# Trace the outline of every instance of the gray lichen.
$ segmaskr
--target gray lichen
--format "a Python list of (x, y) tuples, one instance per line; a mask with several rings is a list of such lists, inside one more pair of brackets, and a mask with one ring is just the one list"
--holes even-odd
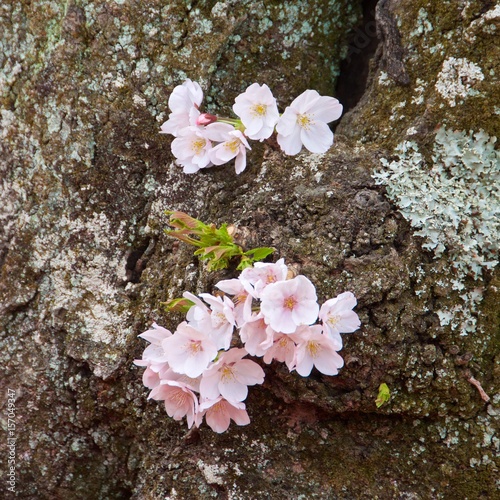
[(418, 230), (414, 233), (424, 239), (423, 248), (432, 250), (438, 258), (446, 252), (458, 274), (458, 279), (462, 280), (469, 274), (476, 278), (481, 278), (484, 269), (493, 269), (498, 263), (500, 224), (500, 194), (498, 187), (500, 180), (500, 152), (494, 149), (496, 138), (490, 137), (482, 130), (476, 133), (454, 132), (442, 127), (436, 135), (432, 153), (432, 162), (430, 168), (414, 142), (406, 141), (396, 148), (397, 160), (381, 159), (384, 169), (373, 175), (377, 184), (386, 186), (389, 198), (394, 201), (405, 218)]
[[(255, 144), (247, 170), (239, 177), (220, 167), (188, 178), (172, 162), (168, 139), (158, 134), (159, 124), (166, 116), (168, 93), (187, 76), (200, 82), (216, 110), (231, 106), (233, 98), (253, 81), (270, 84), (283, 106), (307, 87), (332, 95), (350, 29), (360, 20), (361, 2), (335, 1), (300, 2), (176, 1), (25, 1), (0, 4), (0, 191), (0, 298), (1, 389), (15, 388), (20, 432), (18, 443), (19, 494), (29, 498), (160, 498), (265, 497), (342, 498), (402, 496), (474, 498), (497, 490), (494, 473), (498, 465), (497, 398), (499, 376), (498, 267), (485, 273), (481, 284), (483, 300), (471, 314), (476, 322), (476, 335), (460, 336), (460, 331), (440, 326), (438, 314), (463, 303), (458, 294), (474, 294), (475, 283), (450, 292), (443, 278), (450, 268), (445, 254), (433, 260), (422, 250), (408, 222), (391, 205), (370, 175), (383, 157), (410, 134), (429, 165), (435, 125), (444, 123), (448, 130), (481, 130), (493, 136), (498, 125), (498, 44), (493, 43), (499, 19), (496, 9), (483, 10), (484, 2), (387, 2), (400, 30), (410, 84), (402, 89), (376, 65), (374, 78), (353, 119), (345, 117), (340, 127), (352, 140), (339, 139), (329, 154), (285, 157), (268, 144)], [(363, 329), (345, 339), (345, 367), (339, 377), (314, 376), (304, 380), (273, 366), (267, 367), (266, 385), (247, 400), (253, 425), (216, 437), (209, 429), (185, 436), (183, 428), (167, 417), (161, 406), (149, 401), (132, 361), (143, 348), (136, 335), (155, 320), (173, 328), (178, 318), (166, 315), (160, 303), (187, 290), (197, 293), (232, 275), (209, 274), (183, 245), (174, 245), (163, 233), (166, 208), (183, 210), (208, 222), (232, 222), (246, 229), (250, 246), (270, 245), (314, 281), (322, 300), (349, 289), (358, 296)], [(435, 87), (445, 61), (451, 57), (476, 63), (485, 79), (469, 79), (452, 108)], [(382, 380), (391, 387), (392, 400), (377, 411), (374, 401)], [(486, 406), (468, 376), (479, 380), (492, 401)], [(459, 136), (453, 141), (466, 145), (475, 138)]]

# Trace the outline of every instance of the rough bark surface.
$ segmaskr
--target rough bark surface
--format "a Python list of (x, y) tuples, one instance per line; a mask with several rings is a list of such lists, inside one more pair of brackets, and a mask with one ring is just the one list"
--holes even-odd
[[(438, 127), (499, 135), (500, 49), (494, 35), (500, 30), (500, 8), (491, 1), (380, 1), (375, 16), (381, 41), (371, 65), (366, 91), (356, 108), (342, 119), (334, 146), (326, 155), (301, 154), (291, 159), (269, 144), (254, 145), (246, 172), (236, 177), (231, 166), (216, 167), (188, 177), (172, 161), (169, 138), (158, 134), (159, 124), (166, 119), (168, 94), (187, 77), (203, 84), (208, 111), (228, 112), (235, 96), (255, 81), (271, 86), (282, 108), (303, 90), (313, 88), (325, 95), (334, 95), (342, 57), (362, 57), (365, 38), (376, 36), (362, 21), (362, 2), (317, 0), (313, 2), (235, 1), (35, 1), (3, 2), (0, 8), (0, 339), (1, 428), (7, 437), (7, 391), (15, 391), (16, 498), (65, 499), (206, 499), (495, 498), (500, 460), (500, 274), (488, 268), (477, 278), (461, 274), (460, 289), (450, 286), (456, 255), (451, 247), (436, 258), (372, 176), (384, 158), (393, 158), (395, 146), (408, 138), (417, 142), (429, 164)], [(148, 400), (139, 369), (132, 365), (145, 346), (136, 336), (155, 321), (173, 330), (180, 317), (165, 313), (160, 303), (185, 291), (211, 291), (217, 280), (236, 276), (233, 270), (209, 274), (184, 244), (176, 244), (164, 234), (167, 209), (182, 210), (207, 222), (236, 224), (250, 246), (270, 246), (316, 284), (320, 301), (350, 289), (357, 297), (362, 329), (346, 337), (342, 353), (346, 363), (339, 376), (302, 378), (278, 365), (265, 366), (265, 386), (251, 389), (247, 404), (252, 423), (218, 435), (205, 426), (195, 433), (169, 418), (159, 404)], [(377, 409), (375, 400), (382, 381), (391, 388), (391, 401)], [(461, 323), (443, 322), (444, 312), (455, 311)], [(2, 457), (8, 457), (7, 438), (1, 437)], [(2, 468), (2, 491), (9, 493)]]

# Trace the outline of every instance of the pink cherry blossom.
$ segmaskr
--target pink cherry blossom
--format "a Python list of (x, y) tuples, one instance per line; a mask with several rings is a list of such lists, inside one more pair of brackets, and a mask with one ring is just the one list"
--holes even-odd
[(199, 411), (196, 417), (196, 426), (200, 426), (203, 416), (205, 416), (207, 424), (211, 427), (213, 431), (220, 433), (224, 432), (229, 428), (231, 418), (237, 425), (241, 426), (248, 425), (250, 421), (248, 414), (245, 408), (245, 404), (241, 402), (231, 402), (224, 399), (220, 396), (214, 400), (208, 400), (201, 403), (199, 407)]
[(175, 372), (187, 375), (192, 378), (195, 378), (202, 374), (209, 364), (217, 355), (217, 347), (207, 335), (197, 330), (183, 321), (178, 327), (176, 331), (171, 337), (167, 338), (162, 341), (162, 346), (166, 354), (167, 360), (170, 366)]
[(230, 344), (235, 325), (234, 308), (234, 303), (227, 297), (222, 298), (213, 296), (209, 294), (201, 294), (206, 301), (210, 304), (210, 308), (199, 298), (189, 292), (184, 292), (183, 296), (195, 303), (189, 310), (186, 316), (189, 324), (195, 328), (205, 333), (212, 341), (216, 345), (217, 349), (228, 349)]
[(181, 382), (166, 380), (152, 390), (148, 398), (163, 401), (168, 415), (176, 420), (181, 420), (185, 415), (187, 419), (188, 427), (190, 429), (195, 421), (195, 416), (198, 410), (198, 399), (192, 390), (186, 385)]
[(296, 345), (292, 338), (292, 335), (277, 333), (274, 337), (272, 346), (265, 352), (263, 359), (265, 363), (269, 364), (274, 360), (285, 363), (291, 372), (295, 366), (295, 355)]
[(264, 316), (266, 323), (270, 325), (275, 331), (289, 334), (295, 332), (297, 327), (304, 324), (309, 325), (315, 322), (318, 316), (319, 306), (316, 301), (317, 299), (315, 287), (305, 276), (300, 275), (290, 280), (277, 282), (270, 284), (262, 291), (261, 298), (261, 310)]
[(253, 288), (237, 279), (231, 279), (227, 280), (220, 280), (215, 286), (224, 292), (233, 296), (232, 300), (234, 304), (234, 309), (233, 311), (236, 324), (240, 327), (251, 318), (252, 297), (248, 291)]
[(162, 384), (166, 381), (173, 381), (178, 382), (183, 384), (193, 391), (198, 393), (201, 379), (201, 375), (195, 378), (190, 377), (185, 374), (177, 373), (167, 366), (159, 372), (159, 377)]
[(206, 320), (207, 318), (209, 319), (211, 312), (207, 305), (199, 298), (193, 294), (186, 291), (183, 293), (183, 297), (193, 302), (194, 304), (187, 312), (186, 318), (191, 326), (197, 328), (199, 324)]
[(205, 301), (210, 304), (210, 308), (199, 298), (189, 292), (184, 292), (183, 296), (195, 303), (189, 310), (186, 317), (190, 325), (197, 329), (204, 332), (214, 343), (218, 349), (228, 349), (230, 344), (235, 324), (234, 309), (234, 303), (227, 297), (222, 298), (213, 296), (209, 294), (201, 294)]
[(241, 326), (240, 335), (241, 340), (244, 344), (246, 351), (253, 356), (263, 356), (273, 344), (274, 330), (265, 323), (263, 315), (259, 313)]
[(264, 373), (261, 367), (253, 361), (242, 358), (248, 354), (245, 349), (238, 348), (234, 348), (222, 353), (217, 361), (203, 373), (200, 385), (200, 394), (203, 399), (216, 399), (220, 394), (227, 400), (233, 402), (243, 401), (247, 397), (249, 385), (262, 384), (264, 380)]
[(336, 343), (328, 337), (321, 333), (322, 328), (320, 324), (312, 326), (303, 326), (298, 329), (297, 333), (302, 335), (303, 340), (299, 342), (296, 348), (296, 363), (295, 370), (302, 376), (309, 376), (314, 365), (321, 373), (328, 375), (337, 375), (338, 371), (344, 364), (341, 356), (337, 353), (338, 347)]
[(171, 111), (169, 118), (161, 127), (161, 133), (170, 134), (177, 137), (182, 129), (191, 125), (195, 125), (200, 113), (198, 109), (203, 99), (203, 92), (199, 84), (188, 79), (183, 84), (175, 87), (169, 98), (168, 104)]
[(350, 292), (344, 292), (335, 298), (327, 300), (321, 307), (319, 314), (319, 318), (323, 323), (323, 330), (324, 334), (329, 336), (330, 338), (338, 343), (340, 348), (342, 347), (342, 340), (339, 333), (351, 333), (357, 330), (360, 326), (360, 321), (358, 315), (352, 309), (356, 306), (357, 301), (354, 295)]
[(286, 280), (288, 269), (284, 262), (283, 258), (274, 263), (268, 263), (256, 262), (253, 267), (246, 268), (242, 272), (239, 279), (244, 283), (248, 282), (249, 284), (253, 285), (254, 289), (253, 297), (258, 298), (267, 285), (281, 281)]
[(314, 153), (325, 153), (333, 143), (333, 134), (327, 124), (339, 118), (342, 113), (342, 105), (333, 97), (320, 96), (315, 90), (306, 90), (291, 103), (280, 118), (276, 126), (278, 143), (284, 152), (290, 156), (299, 153), (303, 145), (310, 151)]
[(254, 83), (247, 88), (245, 92), (237, 97), (233, 106), (233, 110), (237, 116), (239, 116), (245, 128), (245, 135), (254, 140), (263, 140), (270, 137), (279, 118), (279, 114), (276, 102), (268, 86), (264, 84), (261, 87), (258, 83)]
[(142, 380), (145, 387), (152, 389), (159, 385), (161, 380), (158, 372), (154, 371), (148, 366), (145, 370), (143, 374)]
[(235, 159), (235, 170), (238, 175), (246, 169), (246, 149), (250, 150), (251, 148), (247, 140), (240, 130), (233, 130), (227, 134), (225, 141), (219, 144), (212, 149), (209, 155), (211, 160), (214, 165), (221, 165)]

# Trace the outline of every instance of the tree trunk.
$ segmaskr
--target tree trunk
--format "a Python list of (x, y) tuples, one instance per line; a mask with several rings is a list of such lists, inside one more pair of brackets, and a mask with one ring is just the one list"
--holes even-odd
[[(498, 493), (500, 372), (500, 276), (497, 268), (500, 158), (491, 138), (499, 135), (500, 11), (493, 1), (441, 2), (316, 0), (312, 2), (239, 1), (82, 0), (70, 1), (7, 2), (0, 6), (0, 137), (0, 293), (2, 428), (3, 491), (17, 498), (83, 499), (302, 498), (492, 498)], [(154, 321), (174, 331), (182, 316), (166, 312), (161, 303), (187, 292), (212, 292), (216, 281), (238, 276), (234, 269), (210, 273), (188, 246), (165, 235), (168, 209), (184, 211), (208, 223), (234, 223), (250, 247), (269, 246), (316, 285), (320, 302), (348, 290), (357, 295), (361, 329), (344, 337), (344, 367), (336, 378), (314, 373), (305, 379), (278, 363), (265, 366), (265, 385), (251, 388), (247, 406), (252, 423), (218, 435), (205, 425), (194, 431), (168, 417), (159, 401), (148, 400), (141, 369), (133, 365), (147, 343), (136, 337)], [(235, 97), (255, 81), (269, 85), (282, 111), (305, 88), (336, 96), (352, 108), (339, 122), (334, 146), (324, 155), (285, 156), (274, 144), (253, 142), (245, 172), (237, 176), (230, 164), (187, 175), (173, 162), (170, 137), (157, 133), (168, 115), (168, 96), (186, 77), (199, 82), (205, 93), (204, 110), (229, 115)], [(375, 403), (381, 382), (388, 384), (392, 398), (379, 408)]]

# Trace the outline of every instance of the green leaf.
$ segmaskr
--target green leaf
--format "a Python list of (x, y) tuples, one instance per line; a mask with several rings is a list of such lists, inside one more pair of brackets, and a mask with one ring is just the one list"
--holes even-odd
[(242, 256), (239, 264), (236, 269), (240, 271), (252, 266), (253, 264), (253, 260), (245, 256)]
[(167, 311), (187, 313), (191, 307), (195, 305), (191, 300), (184, 298), (175, 298), (177, 299), (172, 299), (166, 302), (162, 302), (161, 304), (164, 305)]
[(170, 216), (169, 224), (175, 229), (165, 229), (166, 234), (199, 248), (193, 254), (207, 261), (207, 266), (209, 271), (228, 268), (231, 258), (240, 257), (240, 262), (237, 268), (239, 270), (249, 267), (255, 262), (262, 260), (275, 250), (272, 248), (265, 247), (248, 250), (245, 253), (242, 248), (235, 243), (228, 229), (228, 225), (224, 223), (218, 228), (213, 224), (208, 225), (180, 211), (166, 211), (165, 213)]
[(275, 249), (271, 247), (259, 247), (245, 252), (244, 255), (249, 256), (253, 256), (251, 257), (253, 261), (260, 261), (264, 259), (275, 251)]
[(383, 405), (388, 401), (389, 401), (391, 394), (390, 395), (390, 390), (386, 383), (382, 383), (379, 387), (379, 390), (377, 398), (375, 401), (377, 408), (379, 408)]

